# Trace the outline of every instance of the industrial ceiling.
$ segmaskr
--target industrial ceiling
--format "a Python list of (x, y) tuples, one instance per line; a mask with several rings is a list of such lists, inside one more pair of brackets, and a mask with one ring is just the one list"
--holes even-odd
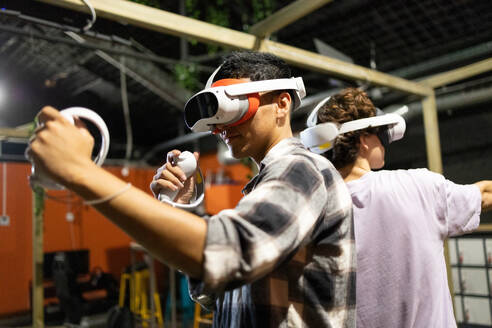
[[(110, 159), (116, 161), (126, 158), (127, 132), (122, 106), (122, 67), (128, 94), (132, 134), (132, 150), (129, 161), (157, 165), (168, 150), (175, 147), (199, 149), (203, 152), (215, 149), (217, 142), (213, 136), (198, 138), (187, 131), (182, 121), (182, 108), (185, 101), (195, 90), (187, 89), (178, 80), (177, 66), (194, 70), (198, 89), (221, 60), (221, 56), (233, 50), (229, 47), (211, 46), (199, 41), (157, 32), (125, 22), (99, 17), (88, 33), (81, 30), (90, 15), (39, 1), (13, 0), (1, 2), (0, 19), (0, 87), (4, 88), (6, 95), (4, 102), (0, 103), (0, 128), (14, 128), (31, 122), (36, 112), (44, 105), (49, 104), (61, 108), (77, 105), (91, 108), (100, 114), (109, 126), (112, 139)], [(492, 51), (492, 7), (487, 0), (475, 1), (452, 0), (416, 1), (341, 0), (337, 1), (318, 1), (318, 8), (294, 21), (266, 35), (267, 40), (331, 57), (363, 67), (417, 82), (434, 75), (478, 62), (490, 59)], [(451, 160), (464, 155), (489, 154), (492, 137), (492, 73), (486, 68), (483, 73), (435, 88), (443, 156)], [(303, 108), (292, 117), (295, 130), (302, 130), (307, 113), (318, 100), (347, 86), (359, 86), (367, 90), (377, 106), (390, 111), (404, 104), (409, 105), (407, 137), (389, 150), (388, 167), (413, 167), (426, 165), (426, 157), (420, 97), (361, 79), (355, 80), (313, 69), (306, 64), (293, 66), (293, 74), (304, 78), (308, 94)], [(240, 32), (262, 32), (262, 26), (257, 24), (258, 9), (253, 6), (254, 1), (225, 1), (222, 9), (229, 27)], [(153, 1), (167, 12), (179, 14), (184, 11), (179, 1)], [(20, 160), (22, 156), (16, 153), (15, 140), (3, 144), (3, 159)], [(268, 1), (272, 14), (303, 1)], [(206, 2), (197, 2), (196, 12), (206, 13)]]

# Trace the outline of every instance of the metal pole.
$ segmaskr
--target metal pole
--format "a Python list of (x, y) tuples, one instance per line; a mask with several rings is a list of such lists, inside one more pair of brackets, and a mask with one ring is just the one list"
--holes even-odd
[(176, 286), (175, 271), (173, 268), (169, 268), (170, 280), (170, 290), (171, 320), (171, 328), (176, 328)]
[(155, 328), (156, 326), (155, 320), (156, 318), (156, 308), (154, 296), (156, 292), (156, 282), (155, 275), (154, 260), (151, 256), (146, 250), (144, 254), (144, 259), (147, 264), (149, 272), (149, 285), (150, 293), (149, 291), (150, 297), (150, 310), (151, 314), (150, 317), (150, 328)]
[(32, 261), (33, 265), (32, 286), (32, 326), (35, 328), (44, 328), (44, 306), (43, 301), (44, 301), (43, 278), (43, 223), (44, 201), (44, 190), (38, 189), (33, 191), (32, 195), (32, 229), (33, 233), (32, 242)]

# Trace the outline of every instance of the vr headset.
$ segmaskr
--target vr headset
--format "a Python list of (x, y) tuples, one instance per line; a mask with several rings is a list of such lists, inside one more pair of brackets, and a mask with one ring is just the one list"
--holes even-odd
[(282, 90), (291, 90), (294, 97), (293, 102), (293, 110), (297, 109), (301, 103), (301, 99), (305, 97), (306, 93), (303, 81), (301, 77), (257, 81), (249, 82), (242, 79), (222, 79), (212, 83), (214, 77), (220, 67), (212, 74), (207, 83), (205, 89), (192, 96), (187, 102), (184, 109), (185, 123), (193, 132), (199, 132), (214, 131), (217, 124), (223, 124), (231, 126), (239, 125), (254, 116), (260, 104), (260, 99), (259, 92)]
[(307, 124), (308, 128), (304, 130), (300, 133), (300, 137), (303, 144), (311, 151), (318, 154), (321, 154), (331, 149), (336, 138), (340, 135), (350, 132), (369, 128), (382, 127), (377, 135), (385, 147), (394, 141), (403, 138), (406, 126), (405, 121), (399, 114), (393, 113), (386, 114), (378, 108), (376, 108), (376, 116), (350, 121), (342, 124), (338, 124), (330, 122), (322, 123), (317, 125), (317, 115), (319, 110), (331, 97), (327, 97), (316, 106), (307, 119)]

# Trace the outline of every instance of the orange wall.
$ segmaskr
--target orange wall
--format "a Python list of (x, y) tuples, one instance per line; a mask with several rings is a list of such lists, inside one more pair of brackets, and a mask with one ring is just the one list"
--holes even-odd
[[(99, 266), (105, 271), (110, 272), (118, 278), (123, 267), (129, 264), (129, 251), (128, 246), (131, 239), (113, 224), (89, 206), (82, 205), (81, 199), (66, 191), (49, 191), (51, 195), (60, 198), (72, 197), (72, 202), (61, 202), (46, 198), (44, 217), (44, 251), (47, 252), (85, 248), (90, 250), (90, 269)], [(30, 172), (30, 165), (25, 163), (7, 163), (7, 213), (10, 217), (11, 225), (4, 227), (0, 225), (0, 316), (29, 309), (29, 299), (28, 288), (32, 273), (32, 194), (27, 182), (27, 178)], [(146, 191), (154, 173), (154, 170), (131, 169), (129, 176), (123, 179)], [(74, 215), (74, 222), (67, 222), (65, 217), (70, 210)], [(121, 176), (119, 167), (106, 168), (114, 174)]]
[(205, 175), (207, 172), (211, 172), (215, 173), (219, 171), (219, 169), (223, 169), (226, 175), (228, 175), (232, 179), (238, 182), (243, 185), (245, 185), (249, 179), (251, 172), (251, 170), (244, 165), (240, 164), (224, 165), (220, 164), (215, 153), (209, 153), (207, 154), (201, 155), (199, 161), (201, 170)]
[[(90, 250), (90, 269), (97, 266), (119, 278), (122, 268), (129, 264), (129, 244), (131, 239), (123, 232), (91, 207), (82, 205), (81, 199), (67, 191), (50, 191), (49, 194), (62, 199), (71, 198), (72, 202), (61, 202), (46, 198), (44, 217), (44, 251), (49, 252), (85, 248)], [(10, 226), (0, 226), (0, 316), (30, 309), (28, 288), (32, 273), (32, 195), (27, 178), (30, 172), (30, 165), (26, 163), (7, 163), (7, 213), (10, 217)], [(131, 169), (128, 177), (121, 177), (121, 168), (107, 166), (107, 170), (150, 194), (148, 187), (156, 169)], [(212, 198), (232, 200), (218, 204), (214, 207), (214, 212), (218, 209), (234, 207), (240, 197), (240, 186), (232, 189), (216, 188), (208, 188), (206, 197), (210, 203)], [(243, 185), (247, 182), (250, 171), (242, 163), (221, 168), (229, 177)], [(215, 154), (205, 154), (200, 159), (200, 166), (203, 172), (216, 172), (221, 166)], [(74, 222), (66, 222), (66, 212), (74, 213)], [(3, 178), (0, 173), (0, 187)], [(0, 188), (0, 197), (2, 197), (2, 188)], [(3, 209), (0, 202), (0, 214)]]
[[(32, 259), (31, 244), (31, 194), (27, 182), (27, 177), (29, 170), (28, 164), (17, 164), (7, 163), (7, 207), (6, 212), (10, 217), (10, 226), (0, 226), (0, 313), (7, 313), (29, 308), (28, 289), (28, 279), (31, 275)], [(3, 187), (0, 191), (3, 198)], [(3, 184), (3, 175), (1, 175), (2, 182)]]
[(234, 207), (242, 197), (242, 189), (249, 179), (251, 175), (251, 170), (242, 164), (236, 164), (224, 166), (218, 162), (216, 154), (207, 154), (200, 157), (200, 166), (204, 173), (217, 173), (220, 169), (227, 176), (236, 183), (233, 184), (213, 185), (206, 186), (205, 193), (205, 208), (207, 213), (212, 215), (217, 213), (224, 209)]

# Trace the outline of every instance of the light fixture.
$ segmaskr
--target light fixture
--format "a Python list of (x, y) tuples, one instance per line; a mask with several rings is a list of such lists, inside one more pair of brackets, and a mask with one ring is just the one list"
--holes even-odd
[(6, 98), (6, 93), (4, 85), (0, 83), (0, 105), (1, 105), (5, 102)]

